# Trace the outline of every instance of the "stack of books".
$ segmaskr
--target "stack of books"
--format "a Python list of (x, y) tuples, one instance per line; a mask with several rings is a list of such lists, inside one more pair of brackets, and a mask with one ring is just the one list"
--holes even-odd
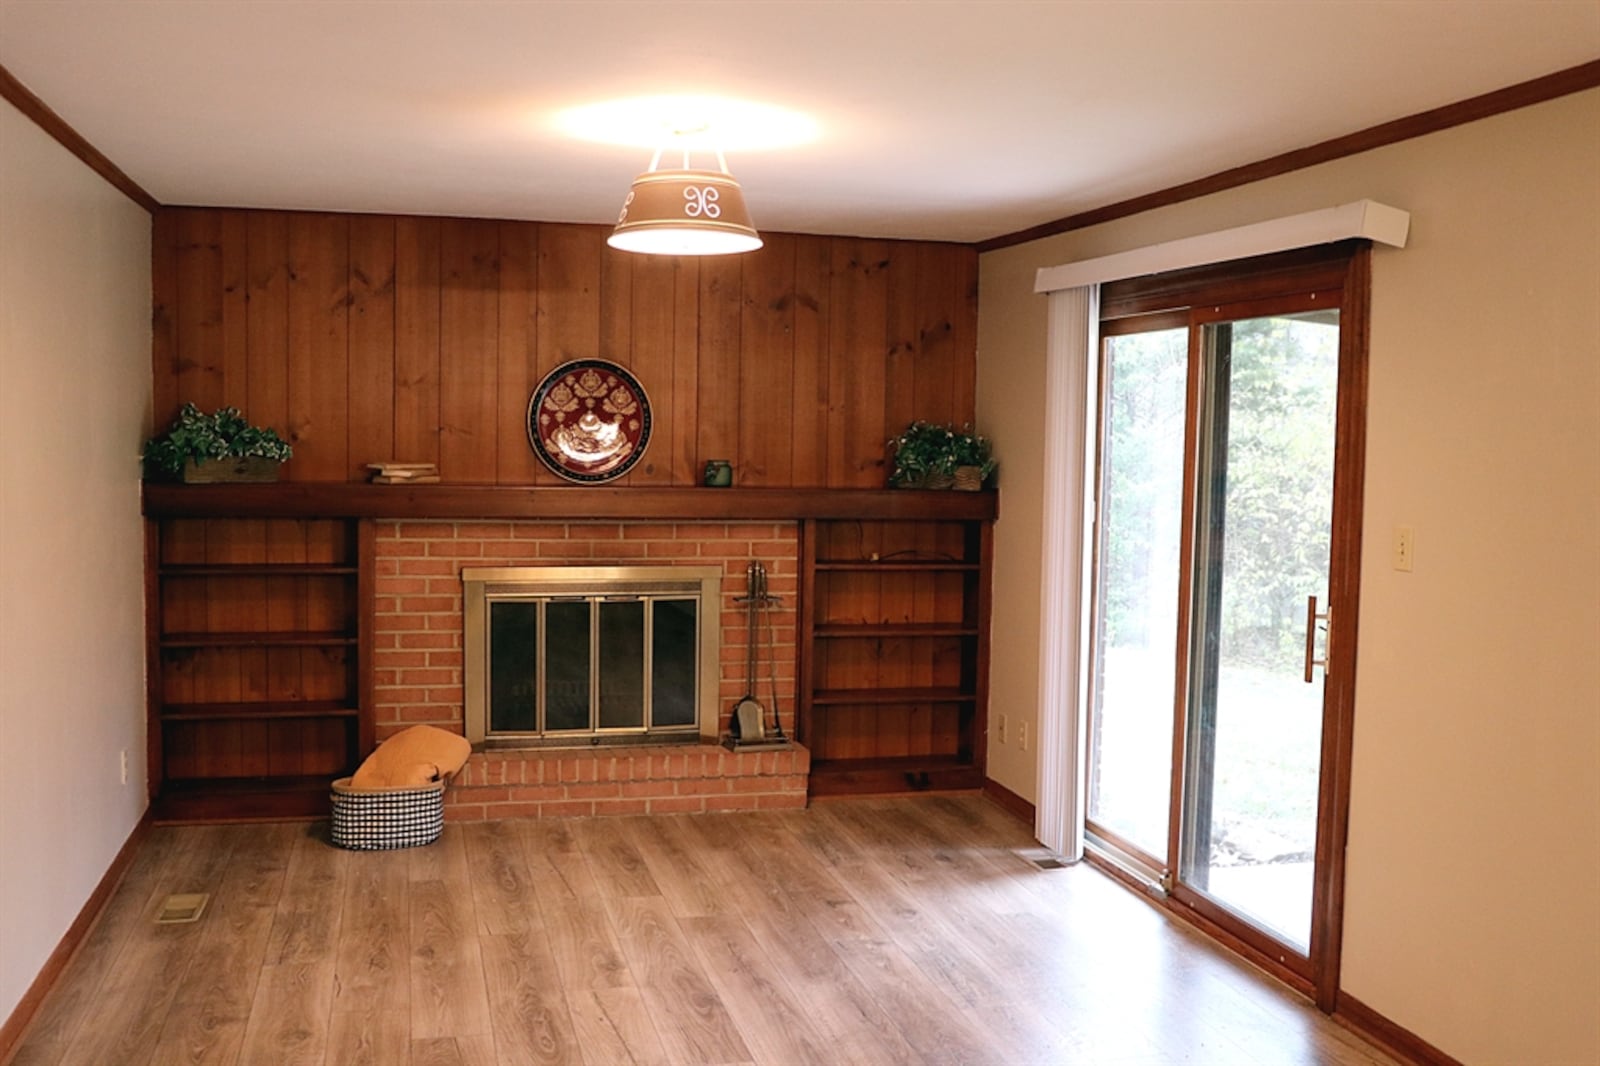
[(377, 462), (367, 464), (367, 468), (372, 471), (371, 484), (413, 484), (436, 483), (441, 481), (436, 463)]

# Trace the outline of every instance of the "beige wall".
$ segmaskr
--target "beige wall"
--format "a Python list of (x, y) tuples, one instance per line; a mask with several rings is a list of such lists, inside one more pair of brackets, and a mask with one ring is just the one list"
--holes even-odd
[[(996, 649), (993, 706), (1014, 715), (1036, 713), (1039, 513), (1045, 299), (1031, 294), (1034, 268), (1370, 197), (1413, 212), (1411, 246), (1374, 252), (1368, 455), (1343, 989), (1456, 1057), (1470, 1063), (1600, 1062), (1600, 91), (1591, 91), (1209, 197), (981, 257), (979, 424), (995, 438), (1005, 477), (997, 536), (996, 617), (1007, 629)], [(1035, 799), (1034, 757), (990, 739), (991, 776)], [(1394, 526), (1415, 527), (1415, 572), (1392, 571), (1388, 549)]]
[[(0, 754), (0, 1021), (10, 1015), (144, 811), (143, 570), (138, 455), (150, 410), (150, 216), (56, 144), (7, 103), (0, 102)], [(120, 758), (128, 752), (130, 781), (121, 783)]]

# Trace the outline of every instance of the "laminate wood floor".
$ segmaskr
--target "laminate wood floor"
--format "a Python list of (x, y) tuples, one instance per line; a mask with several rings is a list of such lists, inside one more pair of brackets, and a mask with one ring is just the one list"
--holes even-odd
[[(42, 1009), (15, 1058), (17, 1066), (187, 1064), (374, 1066), (581, 1064), (987, 1064), (1062, 1063), (1370, 1066), (1391, 1061), (1295, 997), (1087, 867), (1041, 871), (1015, 853), (1033, 843), (1024, 826), (976, 795), (830, 802), (793, 812), (451, 824), (433, 847), (357, 854), (330, 847), (322, 824), (169, 828), (152, 831), (86, 944)], [(192, 925), (154, 925), (161, 900), (177, 892), (211, 892), (207, 913)]]

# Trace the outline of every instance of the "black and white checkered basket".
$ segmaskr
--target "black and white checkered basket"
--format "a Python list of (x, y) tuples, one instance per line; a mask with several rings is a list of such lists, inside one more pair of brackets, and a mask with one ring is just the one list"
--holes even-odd
[(351, 850), (386, 850), (428, 845), (438, 839), (443, 827), (443, 798), (446, 781), (421, 787), (374, 790), (350, 789), (351, 777), (332, 782), (332, 843)]

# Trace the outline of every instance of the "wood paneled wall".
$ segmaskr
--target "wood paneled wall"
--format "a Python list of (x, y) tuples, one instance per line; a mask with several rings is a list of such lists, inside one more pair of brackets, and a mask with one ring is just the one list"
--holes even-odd
[(696, 260), (629, 255), (605, 246), (609, 226), (182, 208), (157, 213), (153, 245), (155, 422), (164, 427), (182, 403), (239, 406), (253, 422), (277, 427), (296, 447), (283, 476), (299, 481), (360, 481), (373, 460), (437, 461), (446, 482), (527, 485), (561, 483), (534, 458), (523, 421), (530, 394), (544, 374), (566, 360), (599, 356), (630, 368), (648, 391), (656, 423), (646, 456), (619, 484), (696, 485), (706, 459), (731, 459), (737, 484), (786, 487), (881, 487), (885, 479), (885, 440), (914, 418), (962, 423), (974, 417), (977, 254), (961, 245), (770, 234), (758, 253)]

